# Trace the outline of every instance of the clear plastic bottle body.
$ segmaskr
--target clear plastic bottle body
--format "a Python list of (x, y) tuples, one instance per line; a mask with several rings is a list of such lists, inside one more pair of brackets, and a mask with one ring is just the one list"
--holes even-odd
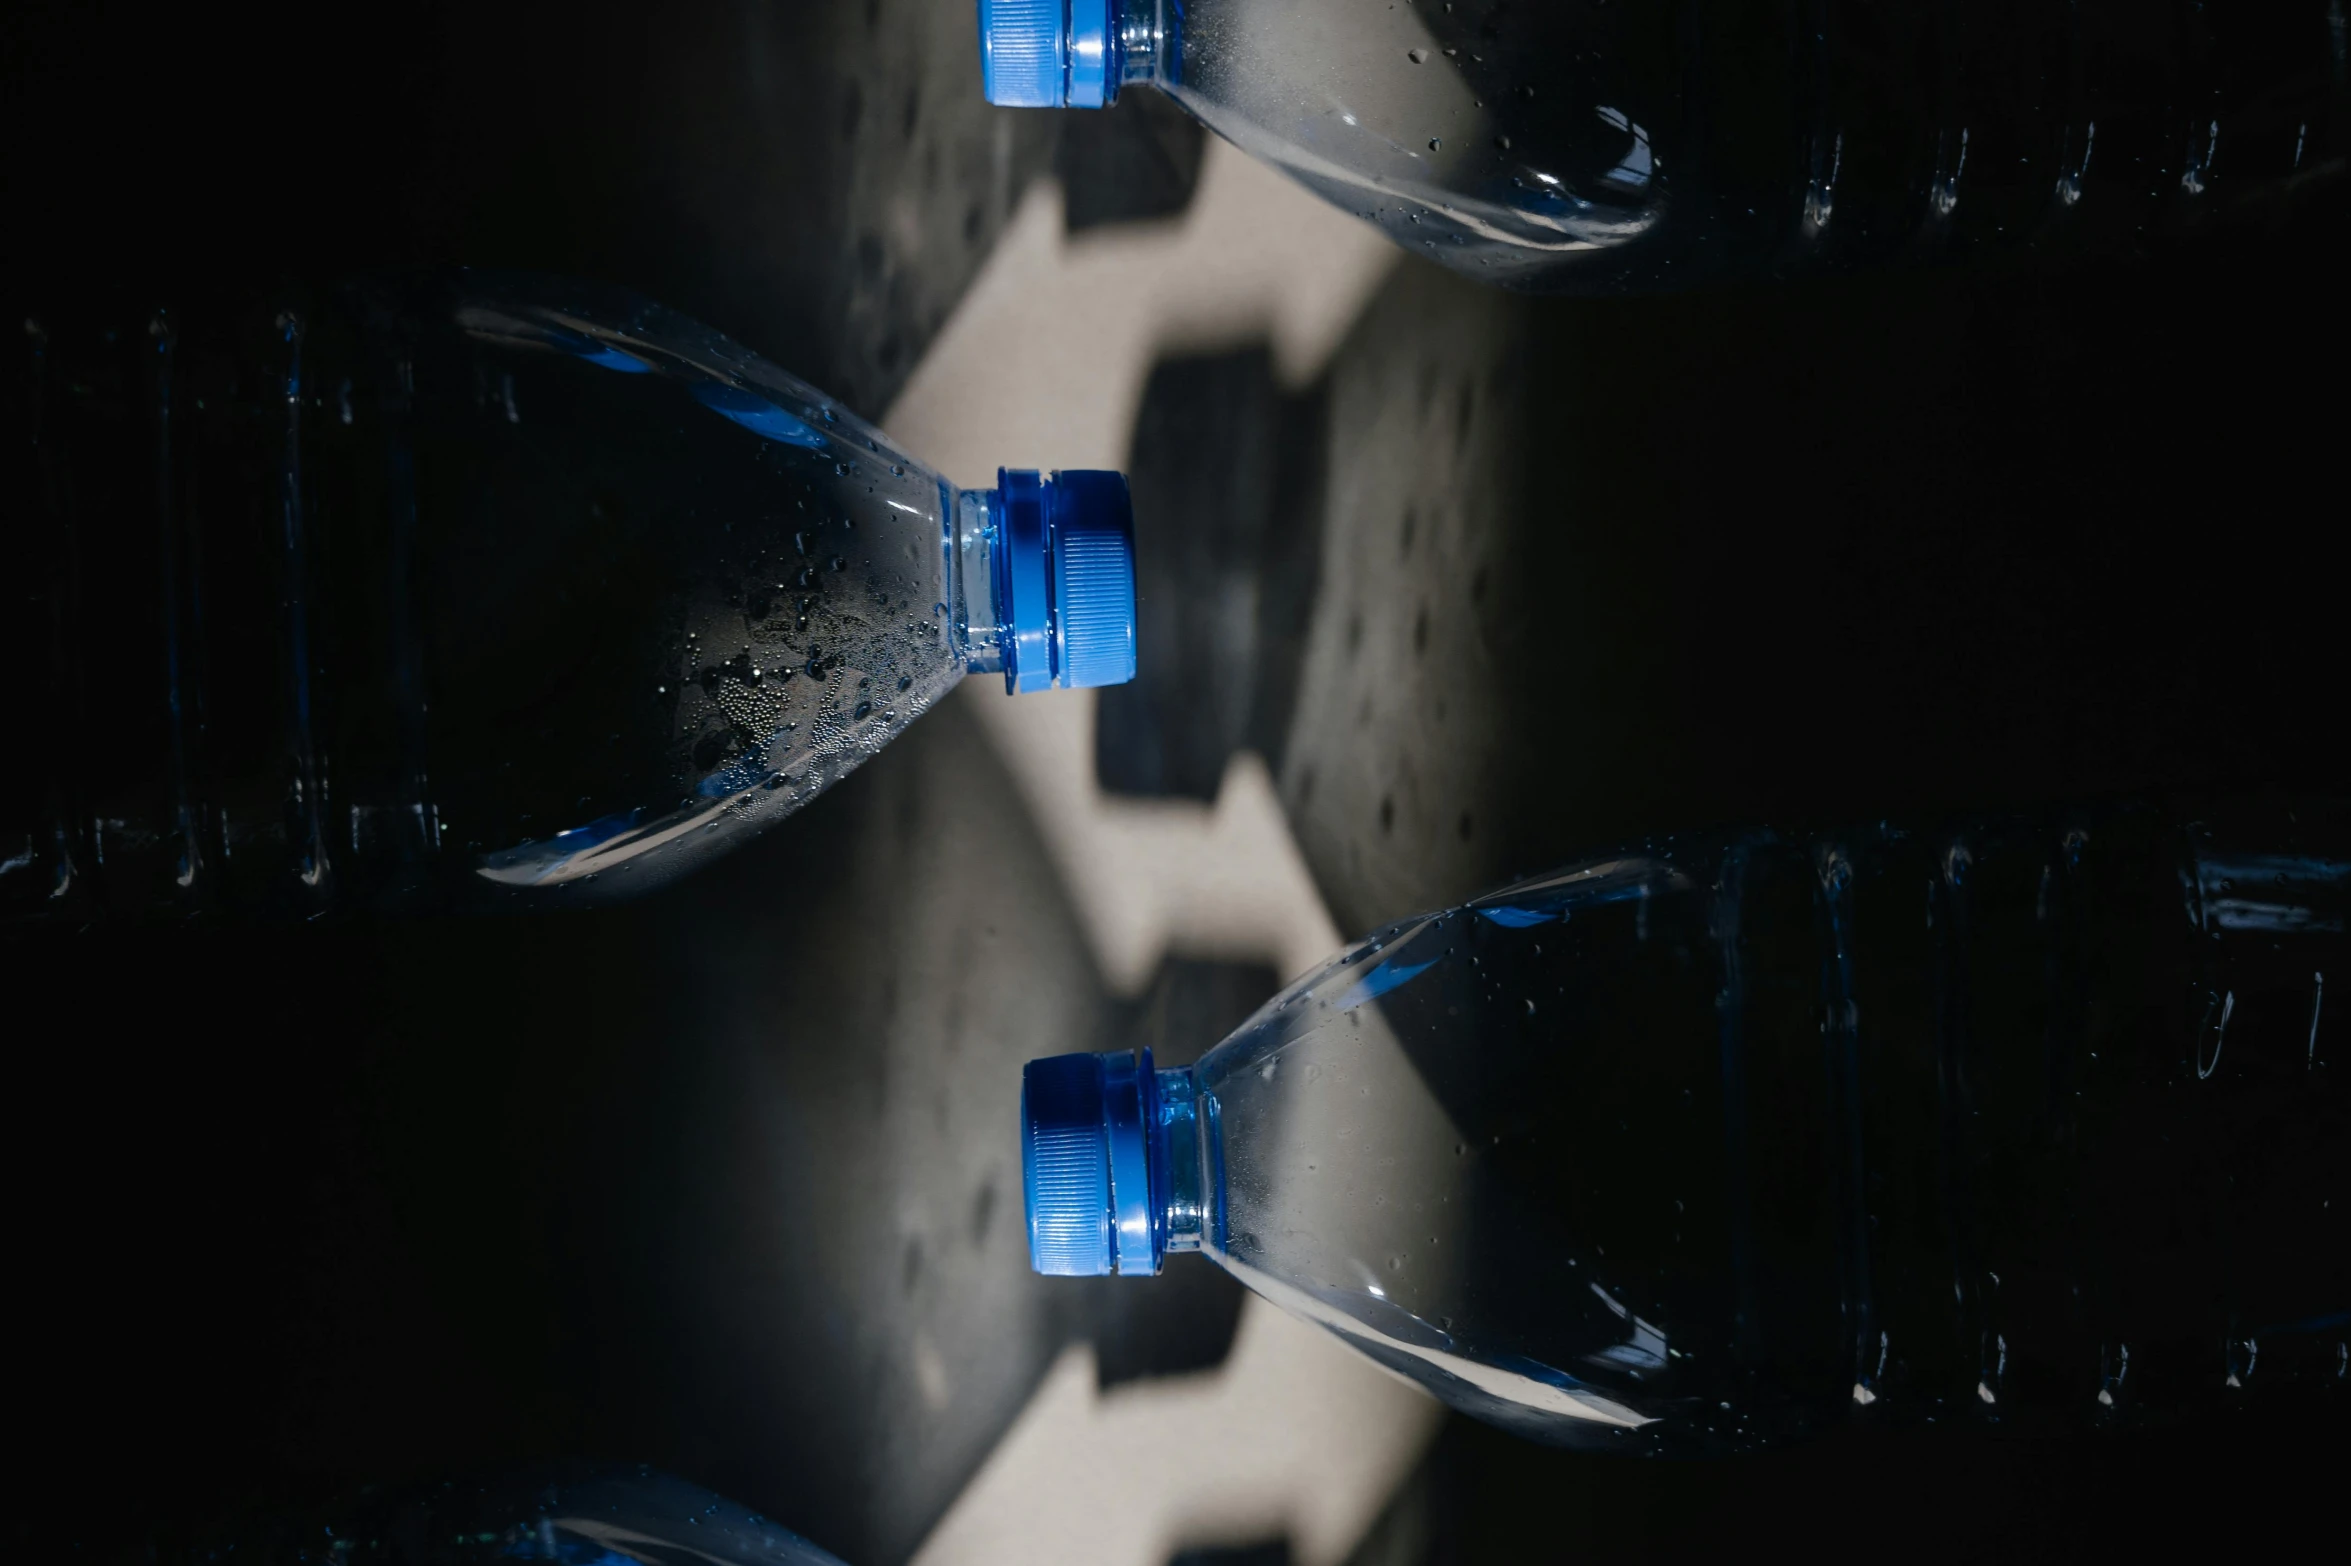
[(1381, 931), (1280, 996), (1181, 1077), (1187, 1104), (1164, 1159), (1200, 1146), (1198, 1183), (1219, 1193), (1191, 1241), (1254, 1288), (1479, 1417), (1554, 1443), (1672, 1454), (1744, 1449), (1849, 1417), (2036, 1425), (2192, 1418), (2242, 1401), (2351, 1392), (2351, 1114), (2325, 989), (2350, 954), (2351, 866), (2343, 841), (2279, 820), (2234, 834), (2123, 810), (2058, 821), (1785, 841), (1756, 835), (1653, 844)]
[[(476, 872), (504, 886), (555, 887), (607, 875), (669, 877), (795, 808), (847, 774), (975, 668), (1001, 669), (985, 497), (965, 498), (831, 400), (704, 328), (655, 306), (557, 302), (540, 285), (525, 294), (470, 298), (448, 314), (458, 333), (440, 340), (444, 379), (472, 373), (494, 387), (489, 420), (445, 394), (418, 436), (443, 463), (442, 506), (466, 518), (463, 561), (443, 570), (477, 597), (467, 607), (435, 606), (449, 638), (539, 603), (554, 611), (531, 640), (553, 652), (574, 633), (592, 637), (610, 673), (477, 706), (452, 717), (454, 760), (505, 751), (495, 736), (535, 717), (548, 744), (499, 764), (536, 773), (486, 809), (517, 818), (503, 836), (539, 840), (489, 850)], [(636, 694), (656, 715), (629, 753), (597, 768), (597, 732), (626, 690), (627, 670), (672, 672)], [(596, 590), (545, 581), (548, 563), (588, 541), (550, 537), (583, 515), (614, 530), (591, 564)], [(519, 818), (574, 778), (575, 814), (541, 837)], [(496, 645), (435, 648), (442, 669), (496, 667)], [(549, 414), (526, 435), (520, 399), (534, 393)], [(600, 589), (597, 613), (579, 616), (578, 600)]]
[(996, 491), (959, 492), (842, 407), (709, 329), (617, 289), (466, 274), (346, 287), (278, 310), (158, 316), (151, 335), (44, 324), (35, 338), (35, 461), (49, 501), (48, 682), (20, 733), (93, 734), (20, 770), (8, 810), (8, 904), (35, 917), (280, 907), (574, 903), (650, 890), (793, 811), (872, 755), (971, 671), (1011, 671), (1003, 503)]
[(2153, 13), (2119, 0), (2030, 0), (1999, 7), (1834, 4), (1829, 0), (1725, 0), (1692, 6), (1589, 0), (1534, 6), (1427, 0), (1368, 7), (1316, 0), (1113, 0), (1117, 80), (1160, 88), (1218, 133), (1424, 256), (1486, 280), (1569, 292), (1668, 287), (1707, 276), (1830, 269), (1952, 254), (2129, 250), (2247, 204), (2263, 206), (2343, 172), (2348, 111), (2336, 11), (2324, 0)]
[(1409, 249), (1506, 281), (1554, 269), (1570, 258), (1623, 245), (1653, 228), (1665, 210), (1648, 139), (1661, 107), (1645, 101), (1646, 82), (1664, 74), (1673, 29), (1657, 8), (1498, 7), (1482, 28), (1436, 4), (1363, 7), (1191, 0), (1152, 8), (1161, 21), (1147, 71), (1130, 68), (1244, 151), (1292, 175), (1330, 202), (1376, 223)]
[(541, 1462), (402, 1485), (371, 1485), (328, 1506), (281, 1510), (249, 1509), (233, 1531), (206, 1540), (206, 1554), (273, 1563), (306, 1559), (315, 1538), (367, 1541), (345, 1553), (399, 1560), (409, 1541), (432, 1541), (435, 1557), (456, 1566), (483, 1566), (512, 1561), (564, 1563), (618, 1559), (698, 1560), (709, 1566), (839, 1566), (837, 1559), (781, 1525), (741, 1505), (641, 1464), (618, 1468), (578, 1462)]

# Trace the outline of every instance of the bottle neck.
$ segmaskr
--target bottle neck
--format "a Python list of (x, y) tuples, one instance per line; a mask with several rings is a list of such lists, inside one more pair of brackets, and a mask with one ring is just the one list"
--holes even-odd
[(1171, 85), (1180, 79), (1180, 34), (1173, 0), (1112, 0), (1115, 9), (1111, 41), (1114, 55), (1107, 73), (1113, 102), (1118, 84), (1137, 82)]
[(1215, 1097), (1201, 1088), (1192, 1067), (1155, 1070), (1145, 1133), (1155, 1214), (1153, 1240), (1160, 1255), (1203, 1250), (1221, 1254), (1225, 1246), (1221, 1129)]
[(1000, 470), (993, 490), (942, 491), (942, 614), (949, 651), (971, 672), (1001, 672), (1009, 694), (1115, 684), (1133, 678), (1135, 664), (1131, 514), (1125, 480), (1115, 473), (1091, 470)]
[(958, 492), (953, 509), (955, 528), (947, 543), (952, 579), (948, 624), (968, 673), (1003, 673), (1008, 694), (1048, 689), (1062, 682), (1057, 672), (1051, 532), (1038, 474), (1001, 472), (999, 488)]
[(1001, 572), (1005, 557), (997, 490), (973, 489), (957, 492), (947, 510), (951, 521), (945, 543), (948, 594), (945, 603), (946, 625), (952, 649), (971, 673), (1004, 673), (1009, 630)]

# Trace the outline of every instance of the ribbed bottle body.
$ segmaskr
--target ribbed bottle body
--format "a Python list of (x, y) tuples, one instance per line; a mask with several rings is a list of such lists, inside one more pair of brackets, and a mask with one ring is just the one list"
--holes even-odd
[(1125, 9), (1126, 75), (1158, 85), (1219, 133), (1425, 257), (1486, 280), (1579, 293), (1668, 288), (1710, 276), (1781, 275), (1951, 256), (2133, 252), (2233, 212), (2263, 211), (2343, 172), (2348, 118), (2341, 7), (2332, 0), (2148, 7), (2119, 0), (2024, 0), (1981, 6), (1929, 0), (1705, 0), (1690, 6), (1586, 0), (1531, 6), (1476, 1), (1378, 7), (1262, 0), (1130, 0)]
[(1923, 831), (1722, 835), (1651, 843), (1380, 932), (1276, 1000), (1193, 1069), (1221, 1133), (1220, 1259), (1243, 1279), (1472, 1413), (1546, 1440), (1666, 1453), (1735, 1450), (1849, 1418), (2036, 1424), (2182, 1418), (2238, 1402), (2343, 1394), (2351, 1329), (2351, 1131), (2327, 990), (2350, 953), (2351, 841), (2340, 813), (2241, 807), (2200, 820), (2126, 807)]

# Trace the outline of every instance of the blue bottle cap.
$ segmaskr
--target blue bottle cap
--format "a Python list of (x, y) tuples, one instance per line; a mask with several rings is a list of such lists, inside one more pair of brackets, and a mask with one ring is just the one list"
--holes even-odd
[(1032, 1265), (1042, 1275), (1080, 1276), (1157, 1273), (1160, 1247), (1155, 1228), (1144, 1128), (1150, 1118), (1156, 1080), (1147, 1051), (1063, 1055), (1029, 1062), (1023, 1076), (1023, 1177)]
[(1004, 659), (1008, 692), (1110, 685), (1132, 680), (1137, 669), (1131, 501), (1123, 476), (1104, 470), (1064, 470), (1045, 476), (1030, 470), (1000, 470), (997, 497), (1002, 546), (998, 553), (998, 596), (1005, 624)]
[(1114, 96), (1111, 20), (1112, 0), (977, 0), (984, 94), (989, 102), (1000, 106), (1101, 108)]
[(1125, 478), (1116, 472), (1096, 470), (1057, 471), (1052, 482), (1056, 608), (1060, 640), (1058, 666), (1062, 684), (1075, 689), (1131, 682), (1137, 672), (1135, 575), (1131, 502)]

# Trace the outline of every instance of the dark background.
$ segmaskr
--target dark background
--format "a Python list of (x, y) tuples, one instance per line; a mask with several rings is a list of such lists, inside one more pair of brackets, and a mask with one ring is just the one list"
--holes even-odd
[[(140, 1561), (258, 1509), (375, 1482), (554, 1454), (653, 1461), (780, 1517), (855, 1563), (901, 1561), (971, 1474), (1062, 1342), (1091, 1336), (1109, 1379), (1191, 1369), (1222, 1357), (1239, 1299), (1204, 1265), (1144, 1287), (1046, 1285), (1021, 1265), (1007, 1061), (1140, 1040), (1178, 1059), (1207, 1046), (1286, 975), (1173, 962), (1140, 1001), (1106, 995), (1048, 865), (982, 736), (954, 704), (735, 862), (630, 909), (547, 921), (51, 934), (0, 950), (7, 1005), (14, 1533), (43, 1554)], [(2345, 214), (2339, 190), (2170, 256), (1985, 276), (1939, 272), (1625, 302), (1526, 301), (1403, 263), (1315, 387), (1283, 389), (1261, 351), (1162, 364), (1135, 430), (1145, 680), (1105, 700), (1100, 774), (1113, 789), (1206, 797), (1237, 746), (1267, 754), (1318, 882), (1349, 933), (1627, 834), (1728, 820), (1914, 816), (2116, 791), (2342, 788)], [(392, 264), (458, 261), (576, 273), (632, 286), (703, 318), (878, 417), (979, 265), (1030, 178), (1060, 173), (1074, 226), (1154, 221), (1183, 207), (1201, 140), (1141, 93), (1108, 116), (1018, 115), (980, 103), (969, 7), (958, 0), (785, 5), (180, 9), (17, 5), (3, 18), (10, 302), (196, 295)], [(2276, 1546), (2335, 1526), (2345, 1415), (2326, 1407), (2160, 1437), (2029, 1443), (1952, 1431), (1861, 1433), (1738, 1465), (1637, 1466), (1561, 1456), (1454, 1419), (1361, 1551), (1366, 1564), (1714, 1554), (1781, 1542), (1816, 1553), (2054, 1557), (2108, 1548)]]

